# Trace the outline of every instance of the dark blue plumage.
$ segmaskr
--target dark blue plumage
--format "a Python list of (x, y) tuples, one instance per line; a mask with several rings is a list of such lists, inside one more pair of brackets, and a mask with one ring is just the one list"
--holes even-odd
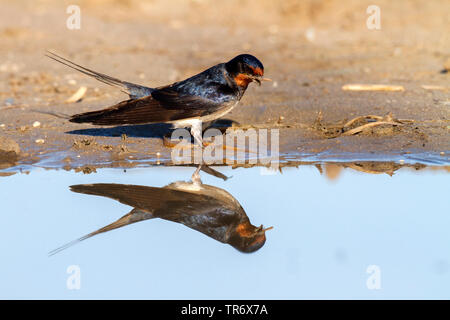
[(220, 63), (204, 71), (185, 80), (166, 86), (155, 88), (146, 87), (117, 79), (83, 67), (53, 53), (49, 53), (49, 57), (59, 62), (75, 69), (104, 83), (118, 87), (128, 94), (130, 98), (106, 109), (78, 114), (71, 117), (68, 121), (80, 123), (89, 123), (101, 125), (140, 124), (146, 123), (173, 122), (189, 119), (197, 119), (201, 120), (206, 117), (208, 121), (218, 118), (230, 110), (242, 97), (249, 83), (253, 81), (260, 83), (264, 72), (264, 68), (261, 62), (253, 56), (248, 54), (239, 55), (226, 63)]

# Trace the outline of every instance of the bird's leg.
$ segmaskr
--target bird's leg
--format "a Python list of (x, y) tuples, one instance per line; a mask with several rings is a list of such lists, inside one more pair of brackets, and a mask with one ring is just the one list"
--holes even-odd
[(191, 178), (191, 182), (192, 181), (194, 185), (198, 186), (202, 184), (201, 178), (200, 175), (200, 171), (202, 167), (201, 163), (197, 168), (195, 172), (193, 174)]
[(191, 134), (194, 138), (194, 142), (195, 142), (200, 146), (202, 146), (202, 121), (200, 120), (195, 120), (191, 122)]
[(202, 121), (200, 120), (193, 120), (191, 123), (191, 134), (194, 138), (193, 153), (193, 163), (197, 164), (201, 164), (203, 161), (203, 149), (202, 128)]

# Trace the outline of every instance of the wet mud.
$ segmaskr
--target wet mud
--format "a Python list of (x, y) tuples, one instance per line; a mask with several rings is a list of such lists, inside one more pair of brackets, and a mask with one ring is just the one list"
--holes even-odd
[[(129, 167), (149, 165), (173, 165), (170, 148), (164, 147), (163, 138), (171, 133), (171, 126), (164, 124), (106, 127), (70, 123), (65, 119), (50, 114), (72, 114), (104, 108), (127, 98), (123, 93), (58, 64), (43, 56), (46, 50), (52, 50), (95, 70), (129, 81), (151, 86), (159, 86), (183, 79), (243, 52), (252, 53), (264, 63), (266, 76), (274, 80), (261, 86), (250, 86), (238, 107), (224, 117), (229, 120), (215, 125), (230, 129), (279, 129), (279, 147), (281, 167), (294, 163), (353, 162), (397, 162), (403, 159), (409, 165), (448, 165), (450, 161), (450, 79), (447, 71), (450, 64), (450, 42), (448, 29), (450, 5), (444, 2), (411, 1), (378, 1), (383, 13), (381, 30), (368, 30), (366, 24), (365, 1), (286, 1), (275, 3), (268, 1), (230, 1), (211, 4), (206, 1), (155, 1), (147, 3), (136, 1), (80, 1), (83, 18), (80, 31), (66, 29), (66, 6), (63, 2), (1, 1), (0, 26), (1, 43), (0, 56), (0, 171), (4, 175), (39, 167), (72, 170), (89, 173), (103, 167)], [(345, 89), (346, 85), (356, 83), (402, 86), (402, 90), (353, 91)], [(83, 87), (87, 88), (82, 97), (72, 98)]]

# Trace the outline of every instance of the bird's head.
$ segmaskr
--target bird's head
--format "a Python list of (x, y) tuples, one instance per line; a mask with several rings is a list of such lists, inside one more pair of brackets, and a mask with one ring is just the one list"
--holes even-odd
[(245, 222), (238, 224), (230, 238), (229, 242), (233, 247), (242, 252), (247, 253), (251, 253), (256, 251), (260, 249), (265, 243), (266, 239), (265, 232), (273, 228), (274, 227), (264, 228), (263, 226), (257, 227), (250, 224), (249, 221), (245, 221)]
[(249, 83), (253, 81), (257, 82), (260, 86), (261, 81), (269, 81), (271, 79), (263, 78), (264, 72), (264, 68), (262, 63), (255, 57), (251, 55), (247, 54), (241, 54), (232, 59), (225, 64), (225, 68), (237, 85), (242, 88), (246, 89)]

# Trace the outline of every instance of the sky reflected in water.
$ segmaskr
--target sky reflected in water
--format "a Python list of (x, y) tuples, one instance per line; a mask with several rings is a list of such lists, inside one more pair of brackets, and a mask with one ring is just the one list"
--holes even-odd
[[(445, 168), (416, 170), (404, 168), (376, 175), (373, 167), (355, 168), (330, 165), (316, 167), (311, 165), (284, 169), (282, 174), (264, 175), (260, 168), (214, 168), (232, 178), (225, 180), (200, 172), (202, 183), (224, 190), (237, 200), (254, 226), (273, 226), (273, 230), (266, 230), (266, 242), (253, 253), (244, 253), (194, 228), (164, 218), (146, 220), (95, 236), (49, 257), (48, 253), (66, 243), (107, 225), (128, 213), (133, 207), (105, 197), (72, 192), (70, 185), (108, 183), (145, 186), (148, 193), (178, 181), (189, 181), (196, 168), (167, 167), (139, 168), (129, 170), (101, 169), (96, 174), (84, 175), (72, 172), (35, 170), (30, 173), (0, 178), (0, 191), (2, 202), (2, 222), (0, 226), (0, 244), (3, 262), (0, 266), (0, 298), (72, 298), (221, 299), (383, 298), (450, 298), (450, 209), (448, 172)], [(67, 289), (67, 268), (73, 265), (80, 267), (80, 290)], [(368, 266), (376, 266), (380, 272), (380, 289), (368, 289)]]

